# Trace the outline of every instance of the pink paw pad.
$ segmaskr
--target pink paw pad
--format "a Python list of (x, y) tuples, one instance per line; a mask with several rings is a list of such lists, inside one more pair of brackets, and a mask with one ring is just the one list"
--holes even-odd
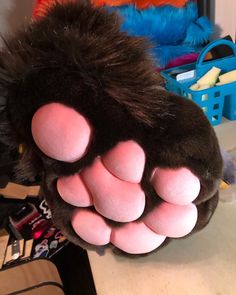
[(92, 195), (95, 207), (98, 212), (102, 215), (112, 220), (120, 222), (127, 222), (135, 220), (141, 216), (144, 210), (145, 204), (145, 195), (141, 188), (139, 184), (126, 182), (119, 179), (111, 174), (105, 167), (102, 163), (100, 158), (97, 158), (91, 166), (85, 169), (82, 173), (82, 177), (85, 183)]
[(74, 162), (80, 159), (85, 153), (90, 140), (91, 133), (91, 129), (86, 119), (75, 110), (59, 103), (50, 103), (39, 108), (33, 116), (31, 125), (32, 135), (35, 142), (41, 151), (51, 158), (61, 161), (70, 162)]
[(141, 181), (143, 173), (145, 162), (145, 154), (142, 148), (134, 141), (130, 140), (131, 141), (121, 142), (102, 157), (103, 162), (106, 167), (112, 174), (121, 179), (127, 181), (135, 183), (139, 183)]
[(57, 188), (58, 192), (64, 201), (71, 204), (71, 205), (79, 207), (87, 207), (92, 205), (93, 203), (92, 198), (88, 190), (84, 184), (79, 174), (78, 174), (67, 177), (62, 177), (58, 179), (57, 184)]
[(113, 229), (111, 237), (111, 243), (117, 247), (125, 252), (132, 254), (142, 254), (150, 252), (159, 247), (164, 241), (166, 237), (155, 233), (150, 229), (142, 222), (130, 222), (119, 228)]
[(195, 205), (191, 203), (183, 206), (172, 204), (166, 202), (162, 202), (159, 206), (154, 209), (145, 217), (144, 221), (147, 226), (157, 233), (164, 235), (169, 237), (176, 238), (182, 237), (190, 233), (194, 227), (197, 221), (198, 214), (197, 209)]
[(158, 195), (164, 200), (171, 203), (178, 205), (186, 205), (190, 203), (197, 198), (200, 191), (200, 182), (198, 178), (188, 169), (183, 167), (183, 168), (174, 169), (164, 168), (156, 168), (152, 177), (151, 181)]
[(73, 228), (78, 235), (85, 241), (91, 244), (99, 246), (108, 244), (110, 241), (111, 229), (106, 223), (103, 217), (98, 214), (87, 209), (76, 209), (72, 217), (72, 221), (71, 221)]

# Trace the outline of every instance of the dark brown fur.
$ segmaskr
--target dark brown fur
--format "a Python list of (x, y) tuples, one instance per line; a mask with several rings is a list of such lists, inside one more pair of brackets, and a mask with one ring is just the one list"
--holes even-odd
[[(154, 63), (148, 53), (149, 47), (146, 41), (120, 32), (119, 27), (120, 21), (117, 16), (101, 8), (93, 8), (88, 4), (69, 4), (64, 6), (57, 5), (48, 13), (47, 17), (33, 23), (10, 40), (6, 41), (6, 47), (0, 54), (0, 94), (6, 98), (6, 104), (2, 109), (0, 126), (2, 141), (15, 149), (21, 142), (27, 147), (19, 166), (23, 178), (39, 173), (43, 178), (44, 193), (52, 210), (55, 223), (66, 233), (70, 240), (83, 246), (89, 246), (76, 236), (70, 224), (70, 217), (74, 207), (67, 204), (59, 197), (55, 187), (56, 177), (77, 172), (91, 163), (96, 156), (104, 153), (121, 140), (134, 139), (144, 148), (147, 160), (142, 183), (147, 199), (147, 204), (144, 214), (158, 203), (158, 199), (149, 182), (151, 172), (155, 166), (170, 167), (187, 166), (201, 179), (201, 194), (196, 201), (200, 212), (196, 230), (206, 226), (218, 203), (217, 186), (221, 177), (222, 161), (217, 140), (213, 130), (200, 108), (191, 102), (160, 89), (161, 81), (160, 77), (155, 71)], [(88, 152), (84, 158), (72, 164), (56, 161), (42, 154), (33, 141), (31, 133), (31, 119), (36, 110), (44, 104), (55, 101), (72, 106), (86, 117), (94, 128), (94, 137)]]

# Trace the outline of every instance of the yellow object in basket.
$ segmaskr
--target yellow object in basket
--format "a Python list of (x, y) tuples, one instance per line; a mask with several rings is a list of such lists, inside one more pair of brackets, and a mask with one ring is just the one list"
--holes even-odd
[(200, 85), (197, 83), (194, 84), (189, 88), (194, 91), (199, 91), (207, 89), (211, 87), (212, 86), (206, 85)]
[(199, 91), (207, 89), (211, 87), (215, 86), (215, 84), (218, 79), (219, 75), (221, 71), (222, 70), (216, 67), (212, 67), (210, 71), (209, 71), (203, 76), (194, 84), (189, 88), (194, 91)]
[(231, 186), (223, 180), (221, 180), (220, 187), (220, 189), (224, 190), (229, 188)]
[(197, 81), (197, 85), (198, 83), (201, 87), (202, 86), (208, 85), (210, 87), (214, 86), (218, 78), (221, 71), (222, 70), (216, 67), (211, 67), (213, 68), (209, 71), (202, 77)]
[(219, 80), (221, 84), (220, 85), (226, 84), (228, 83), (235, 82), (236, 80), (236, 70), (235, 70), (228, 72), (220, 76), (219, 75)]

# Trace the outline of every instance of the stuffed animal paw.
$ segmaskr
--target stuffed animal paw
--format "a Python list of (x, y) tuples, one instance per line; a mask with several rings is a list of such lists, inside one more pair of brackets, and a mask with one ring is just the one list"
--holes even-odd
[(1, 115), (1, 126), (3, 142), (16, 149), (20, 143), (26, 147), (19, 165), (23, 176), (41, 175), (43, 188), (46, 199), (52, 211), (54, 222), (72, 242), (88, 248), (94, 248), (107, 245), (131, 254), (145, 254), (157, 249), (171, 238), (180, 238), (204, 227), (209, 221), (217, 205), (218, 197), (217, 191), (222, 169), (222, 162), (217, 140), (213, 130), (200, 108), (190, 101), (166, 92), (161, 86), (161, 80), (155, 69), (146, 41), (128, 35), (120, 30), (120, 21), (114, 13), (107, 12), (104, 8), (95, 8), (87, 4), (70, 3), (61, 5), (57, 4), (49, 9), (46, 16), (35, 21), (27, 28), (8, 41), (0, 56), (0, 93), (7, 99)]

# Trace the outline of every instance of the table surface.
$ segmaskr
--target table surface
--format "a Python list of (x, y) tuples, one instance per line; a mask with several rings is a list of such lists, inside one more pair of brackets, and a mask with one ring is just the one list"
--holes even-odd
[(236, 224), (236, 202), (226, 203), (220, 202), (215, 214), (209, 225), (202, 231), (186, 239), (174, 241), (160, 251), (143, 258), (133, 259), (116, 256), (109, 249), (103, 257), (94, 252), (88, 251), (89, 258), (96, 288), (98, 295), (173, 295), (236, 295), (236, 236), (235, 232)]

